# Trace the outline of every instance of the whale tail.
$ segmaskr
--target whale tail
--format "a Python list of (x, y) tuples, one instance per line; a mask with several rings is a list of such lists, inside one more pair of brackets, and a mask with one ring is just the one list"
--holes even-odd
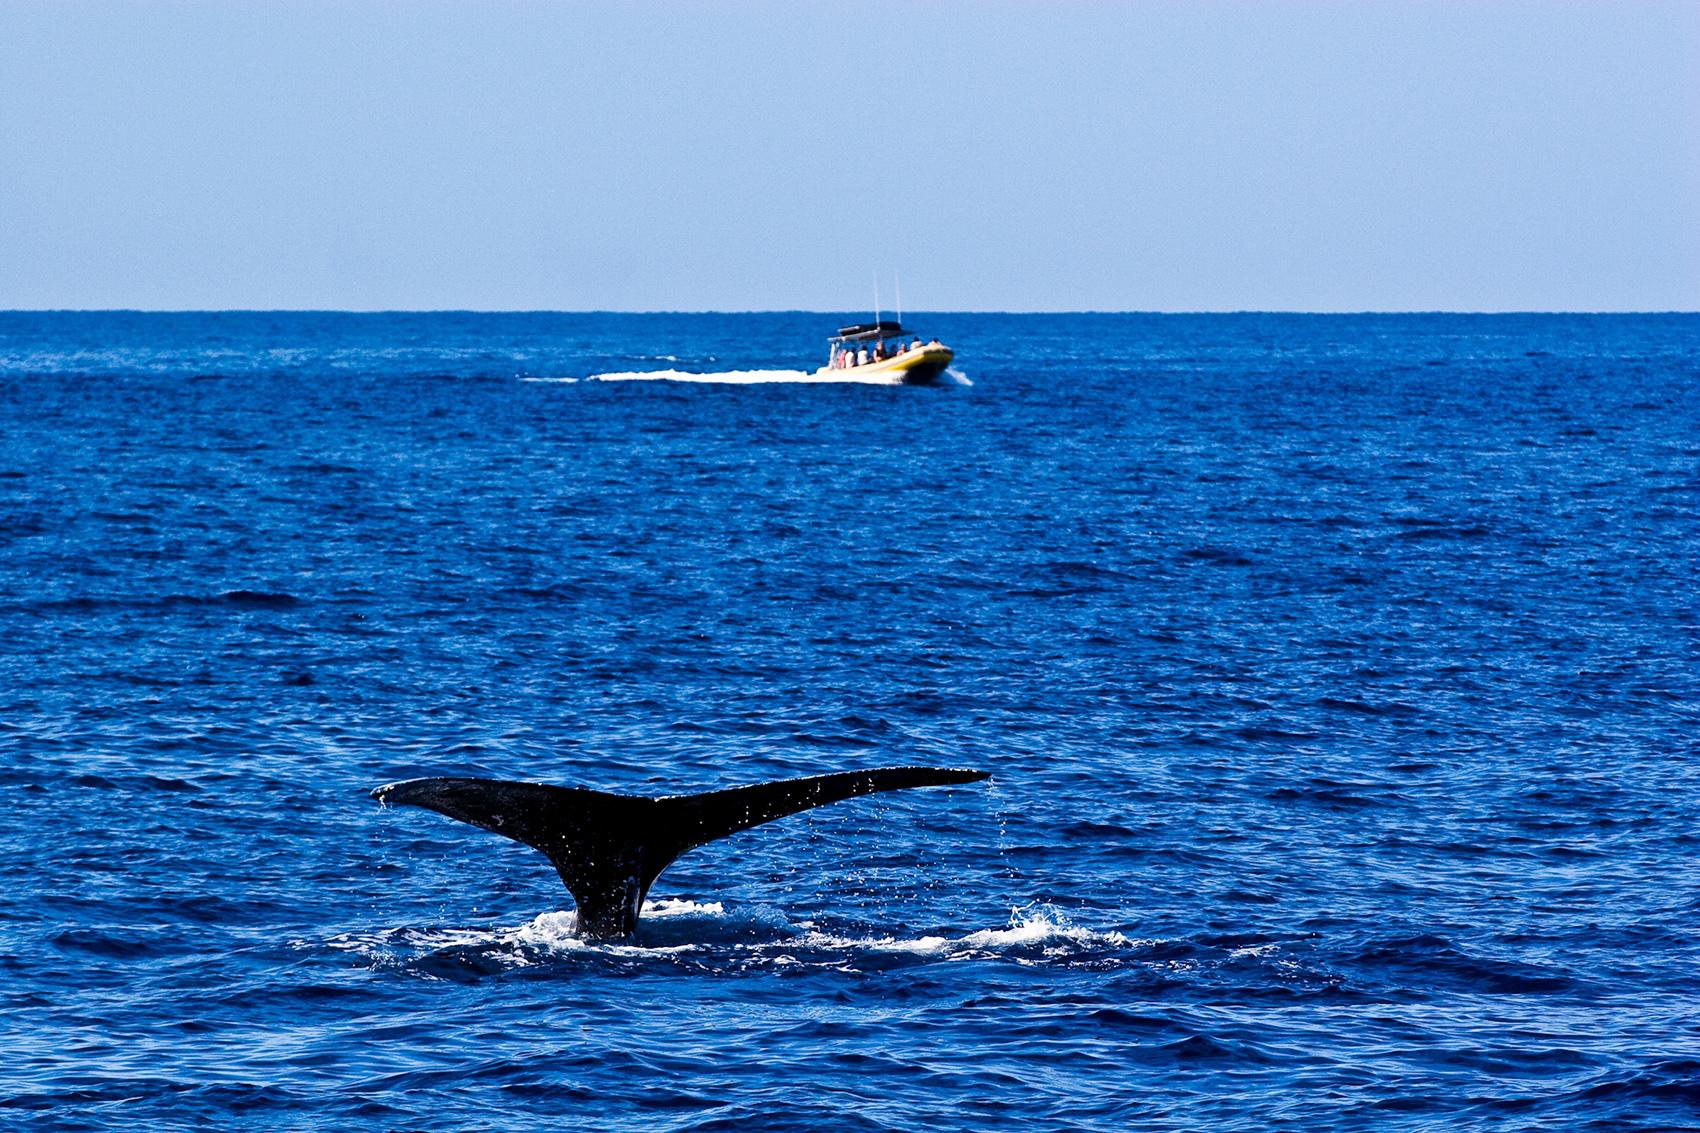
[(537, 848), (550, 859), (577, 904), (579, 934), (593, 938), (623, 938), (635, 932), (645, 894), (664, 869), (689, 849), (798, 812), (861, 795), (898, 789), (966, 783), (989, 778), (985, 771), (898, 766), (763, 783), (700, 794), (653, 798), (539, 784), (461, 777), (415, 779), (377, 787), (371, 795), (381, 803), (420, 806)]

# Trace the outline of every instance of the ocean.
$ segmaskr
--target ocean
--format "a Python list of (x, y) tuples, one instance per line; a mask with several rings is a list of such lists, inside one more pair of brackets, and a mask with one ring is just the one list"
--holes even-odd
[[(0, 313), (0, 1035), (0, 1128), (338, 1130), (1643, 1130), (1700, 1128), (1700, 878), (1700, 315), (910, 315), (958, 351), (949, 379), (929, 388), (800, 383), (844, 314)], [(634, 940), (592, 944), (574, 936), (570, 898), (543, 856), (427, 811), (375, 805), (370, 788), (410, 776), (475, 774), (655, 796), (902, 763), (984, 769), (989, 782), (847, 800), (695, 849), (660, 877)]]

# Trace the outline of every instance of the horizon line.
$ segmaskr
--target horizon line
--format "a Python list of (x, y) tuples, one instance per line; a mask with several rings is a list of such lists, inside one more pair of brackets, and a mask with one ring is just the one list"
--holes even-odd
[[(860, 315), (858, 311), (796, 308), (700, 309), (674, 308), (628, 309), (607, 308), (355, 307), (242, 307), (220, 308), (167, 307), (0, 307), (0, 315), (82, 314), (199, 315), (211, 314), (298, 315), (663, 315), (812, 315), (827, 316)], [(1554, 316), (1697, 315), (1700, 309), (1665, 308), (1659, 309), (1602, 308), (1592, 309), (1522, 308), (1481, 309), (1411, 308), (1304, 309), (1258, 308), (1185, 309), (1141, 308), (1094, 308), (1039, 310), (980, 308), (940, 308), (909, 312), (914, 316), (953, 315), (1051, 316), (1096, 315), (1215, 316), (1271, 315), (1325, 317), (1431, 315), (1474, 316), (1546, 315)]]

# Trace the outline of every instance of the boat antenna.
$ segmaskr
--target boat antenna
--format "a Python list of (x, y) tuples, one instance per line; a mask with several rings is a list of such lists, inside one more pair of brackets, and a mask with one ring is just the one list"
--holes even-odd
[(880, 298), (877, 274), (877, 268), (874, 272), (875, 314), (875, 322), (877, 325), (880, 321)]
[(902, 319), (901, 290), (900, 285), (900, 276), (894, 268), (894, 288), (895, 292), (896, 320), (901, 327)]

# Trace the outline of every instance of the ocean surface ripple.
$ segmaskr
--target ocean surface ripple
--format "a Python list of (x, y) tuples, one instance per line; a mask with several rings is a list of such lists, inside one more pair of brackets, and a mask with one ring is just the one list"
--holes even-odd
[[(928, 389), (783, 381), (818, 364), (832, 315), (0, 314), (0, 877), (0, 998), (10, 1059), (0, 1074), (0, 1128), (875, 1130), (1671, 1129), (1700, 1127), (1700, 806), (1700, 316), (923, 316), (915, 324), (955, 346), (960, 378)], [(658, 794), (909, 762), (984, 767), (990, 783), (848, 801), (693, 851), (662, 876), (635, 941), (582, 943), (554, 871), (527, 849), (418, 810), (380, 810), (365, 791), (410, 775), (474, 774)]]

